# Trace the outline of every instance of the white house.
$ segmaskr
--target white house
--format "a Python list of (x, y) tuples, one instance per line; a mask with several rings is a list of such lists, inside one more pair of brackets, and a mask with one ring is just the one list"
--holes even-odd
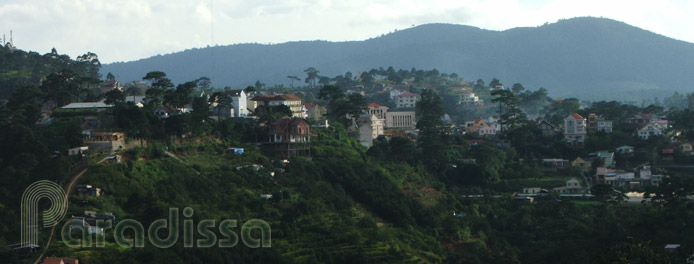
[(587, 132), (586, 129), (586, 118), (585, 118), (577, 113), (573, 113), (575, 114), (570, 115), (564, 119), (564, 134), (565, 138), (569, 144), (576, 145), (582, 145), (584, 144)]
[(487, 125), (489, 124), (485, 124), (477, 130), (479, 136), (492, 135), (496, 135), (497, 131), (494, 127)]
[(481, 102), (478, 96), (471, 92), (463, 92), (460, 96), (459, 104), (472, 104), (481, 103)]
[(649, 124), (648, 124), (637, 130), (637, 134), (640, 139), (647, 140), (649, 137), (654, 136), (662, 135), (662, 130), (657, 125)]
[(416, 102), (420, 100), (420, 95), (414, 93), (408, 92), (404, 92), (402, 93), (396, 97), (396, 106), (399, 108), (411, 108), (415, 107)]
[(358, 128), (359, 135), (358, 140), (363, 146), (369, 147), (373, 145), (373, 140), (379, 136), (384, 134), (384, 126), (385, 128), (384, 120), (379, 118), (374, 115), (365, 114), (361, 116), (357, 119), (356, 124)]
[(629, 145), (626, 145), (616, 148), (616, 152), (622, 154), (626, 154), (633, 153), (634, 151), (634, 147), (628, 146)]
[(247, 96), (244, 90), (231, 90), (226, 92), (228, 96), (232, 99), (233, 103), (234, 112), (234, 117), (243, 117), (248, 116), (249, 113), (247, 105)]
[(601, 120), (597, 121), (597, 131), (600, 132), (611, 133), (613, 129), (612, 121), (610, 120)]

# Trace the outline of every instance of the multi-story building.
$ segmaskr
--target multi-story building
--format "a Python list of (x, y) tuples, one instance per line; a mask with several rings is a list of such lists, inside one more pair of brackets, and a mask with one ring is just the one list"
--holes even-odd
[(380, 136), (384, 134), (384, 126), (385, 128), (384, 119), (377, 118), (375, 115), (365, 114), (360, 116), (360, 118), (356, 120), (356, 124), (358, 127), (359, 136), (358, 139), (361, 144), (367, 147), (373, 146), (373, 140)]
[(386, 128), (410, 129), (414, 129), (416, 126), (416, 116), (414, 111), (401, 111), (397, 112), (386, 112)]
[(414, 93), (408, 92), (404, 92), (402, 93), (396, 97), (396, 106), (399, 108), (414, 108), (416, 103), (420, 99), (420, 95)]
[(282, 95), (259, 95), (255, 96), (252, 100), (257, 102), (257, 107), (264, 106), (272, 106), (285, 105), (289, 107), (292, 112), (292, 116), (298, 118), (302, 118), (303, 114), (303, 106), (299, 97), (295, 95), (291, 94), (284, 94)]
[(247, 96), (244, 90), (231, 90), (226, 92), (227, 95), (231, 98), (233, 103), (232, 103), (234, 111), (233, 110), (234, 117), (244, 117), (248, 116), (249, 113), (247, 105)]
[(273, 147), (277, 156), (284, 158), (288, 158), (296, 156), (310, 156), (310, 144), (311, 140), (310, 131), (310, 125), (304, 118), (297, 118), (283, 117), (270, 124), (269, 137), (269, 142)]
[(474, 95), (476, 94), (472, 92), (464, 92), (460, 95), (459, 104), (476, 104), (481, 103), (481, 102), (478, 96)]
[(381, 119), (385, 119), (387, 113), (389, 108), (387, 106), (383, 106), (379, 104), (375, 103), (372, 103), (368, 105), (367, 114), (371, 115), (375, 115), (377, 118)]
[(306, 110), (306, 118), (310, 120), (322, 120), (327, 112), (327, 108), (326, 107), (319, 104), (313, 103), (308, 103), (303, 105)]
[(577, 113), (573, 113), (564, 119), (564, 136), (568, 143), (574, 145), (582, 145), (584, 144), (587, 132), (586, 129), (586, 118), (585, 118)]

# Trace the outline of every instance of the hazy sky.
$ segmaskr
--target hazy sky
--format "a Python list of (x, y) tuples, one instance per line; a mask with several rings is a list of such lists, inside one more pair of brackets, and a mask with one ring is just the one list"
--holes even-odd
[(10, 29), (14, 31), (14, 45), (22, 49), (46, 53), (53, 47), (73, 58), (89, 51), (98, 54), (102, 62), (127, 61), (199, 47), (253, 42), (262, 43), (279, 43), (296, 40), (362, 40), (393, 31), (427, 23), (449, 23), (470, 25), (486, 29), (501, 30), (521, 26), (535, 26), (565, 18), (588, 16), (612, 18), (677, 39), (694, 42), (694, 0), (592, 0), (570, 1), (548, 0), (525, 1), (521, 0), (356, 0), (344, 1), (322, 0), (90, 0), (0, 0), (0, 33), (5, 34), (8, 41)]

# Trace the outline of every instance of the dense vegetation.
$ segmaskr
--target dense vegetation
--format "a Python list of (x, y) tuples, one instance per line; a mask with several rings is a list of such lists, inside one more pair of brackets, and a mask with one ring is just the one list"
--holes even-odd
[[(152, 84), (142, 109), (124, 100), (129, 91), (102, 94), (114, 107), (98, 114), (100, 119), (134, 139), (147, 141), (148, 146), (121, 151), (122, 163), (111, 164), (97, 163), (103, 155), (85, 157), (65, 156), (65, 149), (83, 144), (80, 114), (56, 114), (53, 123), (38, 125), (42, 103), (63, 98), (69, 102), (84, 97), (84, 86), (60, 81), (59, 85), (21, 86), (6, 104), (0, 104), (0, 181), (7, 184), (0, 185), (0, 257), (10, 263), (30, 262), (36, 258), (4, 250), (19, 238), (19, 200), (24, 187), (39, 179), (49, 179), (64, 185), (74, 173), (74, 164), (88, 162), (88, 171), (80, 181), (104, 188), (103, 197), (70, 196), (69, 215), (79, 215), (84, 211), (113, 212), (119, 220), (135, 219), (146, 225), (167, 216), (168, 207), (194, 208), (193, 221), (236, 219), (241, 224), (253, 218), (268, 221), (272, 230), (272, 247), (252, 249), (240, 243), (235, 248), (184, 248), (181, 240), (169, 249), (159, 249), (147, 243), (144, 248), (121, 248), (107, 235), (105, 248), (69, 248), (58, 240), (47, 249), (47, 256), (77, 256), (82, 263), (192, 262), (229, 263), (656, 263), (682, 263), (694, 249), (694, 228), (691, 224), (694, 203), (686, 197), (694, 194), (694, 183), (688, 173), (667, 172), (662, 186), (643, 189), (651, 197), (643, 204), (621, 204), (612, 189), (595, 188), (596, 199), (572, 200), (550, 195), (538, 198), (532, 203), (512, 199), (511, 194), (526, 186), (550, 186), (567, 178), (585, 176), (573, 168), (551, 172), (541, 171), (541, 157), (577, 158), (594, 151), (630, 144), (640, 150), (632, 157), (617, 157), (617, 168), (626, 164), (659, 163), (657, 151), (672, 144), (665, 136), (655, 136), (644, 142), (633, 135), (634, 128), (616, 124), (614, 133), (591, 136), (583, 149), (571, 147), (558, 135), (543, 135), (527, 115), (539, 115), (557, 125), (568, 113), (598, 113), (619, 123), (637, 112), (668, 116), (682, 140), (694, 140), (694, 116), (689, 108), (665, 108), (657, 105), (637, 106), (615, 102), (580, 103), (577, 99), (553, 100), (544, 89), (530, 92), (517, 83), (511, 90), (491, 91), (500, 81), (466, 83), (456, 75), (422, 70), (396, 70), (392, 68), (372, 70), (358, 80), (348, 73), (322, 81), (317, 72), (307, 71), (306, 88), (293, 90), (307, 99), (328, 105), (331, 128), (315, 128), (310, 158), (296, 157), (284, 163), (262, 144), (267, 134), (267, 122), (289, 114), (286, 108), (262, 109), (258, 121), (212, 120), (212, 103), (225, 103), (224, 94), (209, 90), (204, 77), (176, 85), (162, 72), (151, 72), (142, 77)], [(383, 83), (397, 85), (406, 79), (415, 83), (423, 99), (415, 107), (418, 119), (416, 140), (399, 136), (378, 139), (369, 150), (355, 141), (348, 128), (347, 115), (354, 117), (368, 100), (392, 103), (373, 92)], [(457, 134), (442, 118), (446, 112), (456, 121), (494, 112), (508, 128), (496, 138)], [(465, 107), (451, 102), (450, 86), (468, 84), (493, 105), (470, 115)], [(193, 111), (162, 119), (151, 111), (160, 105), (181, 106), (193, 105)], [(664, 253), (663, 246), (670, 243), (683, 245), (676, 253)], [(675, 163), (692, 165), (693, 159), (677, 153)], [(360, 85), (368, 92), (366, 98), (345, 88)], [(246, 153), (238, 155), (226, 151), (230, 147), (243, 147)], [(66, 74), (46, 74), (57, 80)], [(264, 89), (261, 83), (247, 90)], [(260, 194), (273, 194), (271, 199), (261, 198)]]

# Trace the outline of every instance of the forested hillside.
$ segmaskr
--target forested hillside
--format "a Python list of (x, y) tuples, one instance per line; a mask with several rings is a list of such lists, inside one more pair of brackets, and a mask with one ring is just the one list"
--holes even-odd
[(76, 75), (78, 78), (74, 81), (81, 84), (94, 83), (99, 84), (100, 80), (99, 70), (101, 65), (96, 54), (92, 53), (87, 53), (78, 57), (73, 60), (69, 56), (60, 54), (54, 49), (49, 53), (42, 55), (35, 52), (29, 52), (13, 48), (9, 46), (0, 47), (0, 99), (8, 99), (13, 92), (21, 87), (32, 85), (33, 86), (39, 86), (46, 76), (52, 73), (62, 71)]
[(674, 91), (687, 92), (692, 90), (694, 61), (694, 44), (675, 40), (613, 20), (600, 18), (574, 18), (533, 28), (517, 28), (504, 31), (491, 31), (467, 26), (444, 24), (427, 24), (395, 32), (369, 40), (345, 42), (305, 41), (270, 45), (256, 44), (241, 44), (194, 49), (171, 54), (162, 55), (131, 62), (123, 62), (104, 65), (102, 73), (112, 72), (121, 81), (138, 80), (142, 72), (161, 70), (170, 74), (176, 83), (202, 76), (209, 76), (216, 86), (246, 87), (259, 80), (269, 85), (281, 84), (289, 85), (290, 81), (286, 76), (303, 76), (305, 68), (314, 67), (326, 76), (333, 76), (344, 72), (391, 66), (404, 69), (437, 69), (443, 72), (456, 73), (467, 80), (498, 78), (510, 82), (520, 82), (529, 87), (549, 89), (552, 96), (575, 97), (586, 99), (612, 99), (629, 100), (667, 96)]

